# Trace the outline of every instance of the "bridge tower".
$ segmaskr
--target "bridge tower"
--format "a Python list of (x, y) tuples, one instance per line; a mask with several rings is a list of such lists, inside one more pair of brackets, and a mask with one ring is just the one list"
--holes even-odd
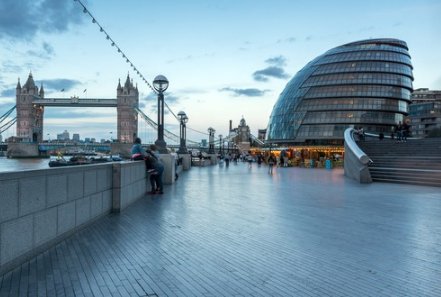
[(43, 142), (43, 121), (44, 107), (39, 105), (33, 104), (35, 97), (42, 99), (44, 98), (44, 90), (42, 84), (40, 89), (36, 86), (31, 72), (26, 82), (22, 87), (19, 79), (16, 88), (16, 112), (17, 116), (16, 129), (16, 135), (22, 142)]
[(123, 87), (121, 86), (121, 82), (119, 81), (117, 89), (117, 137), (119, 142), (124, 143), (133, 143), (138, 134), (138, 116), (135, 107), (138, 107), (139, 101), (139, 95), (138, 88), (133, 85), (133, 80), (130, 79), (129, 75), (127, 75), (127, 78)]

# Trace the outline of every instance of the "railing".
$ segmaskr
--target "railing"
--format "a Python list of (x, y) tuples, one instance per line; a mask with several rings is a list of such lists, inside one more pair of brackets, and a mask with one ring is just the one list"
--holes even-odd
[(354, 136), (355, 131), (353, 128), (349, 128), (344, 131), (345, 149), (345, 153), (344, 170), (345, 176), (356, 180), (362, 183), (368, 183), (373, 182), (369, 171), (368, 165), (373, 161), (360, 149), (355, 141)]

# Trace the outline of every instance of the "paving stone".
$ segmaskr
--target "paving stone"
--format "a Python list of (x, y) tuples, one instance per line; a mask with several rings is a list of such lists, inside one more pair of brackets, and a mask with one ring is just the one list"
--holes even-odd
[[(441, 241), (441, 195), (438, 188), (378, 183), (363, 185), (344, 178), (343, 171), (339, 169), (328, 170), (295, 168), (275, 168), (273, 175), (269, 175), (265, 166), (260, 167), (239, 163), (228, 168), (218, 166), (195, 168), (181, 173), (178, 182), (165, 187), (165, 195), (149, 195), (137, 201), (119, 214), (109, 214), (14, 271), (0, 278), (0, 292), (15, 292), (26, 285), (28, 297), (44, 292), (56, 296), (441, 296), (441, 258), (439, 252)], [(94, 214), (94, 208), (100, 208), (100, 198), (76, 201), (77, 219)]]

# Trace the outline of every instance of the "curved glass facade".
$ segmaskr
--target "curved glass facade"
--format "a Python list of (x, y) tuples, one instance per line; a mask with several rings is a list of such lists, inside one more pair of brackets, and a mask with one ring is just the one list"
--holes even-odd
[(282, 92), (273, 108), (267, 130), (267, 140), (276, 143), (300, 143), (323, 144), (342, 143), (344, 130), (349, 127), (363, 127), (365, 131), (376, 133), (390, 133), (393, 126), (400, 121), (407, 115), (412, 89), (413, 78), (411, 60), (406, 42), (395, 39), (369, 39), (343, 45), (330, 50), (310, 62), (291, 79)]

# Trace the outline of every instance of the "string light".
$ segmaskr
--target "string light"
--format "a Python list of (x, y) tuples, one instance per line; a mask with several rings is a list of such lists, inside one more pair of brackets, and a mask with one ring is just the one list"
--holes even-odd
[(116, 45), (116, 43), (105, 30), (99, 23), (97, 20), (90, 12), (82, 2), (81, 0), (75, 0), (73, 1), (79, 3), (83, 9), (83, 13), (88, 14), (91, 19), (92, 19), (92, 23), (96, 24), (98, 27), (100, 32), (105, 34), (106, 38), (107, 41), (108, 39), (111, 43), (111, 47), (116, 46), (118, 53), (122, 53), (122, 57), (125, 59), (127, 63), (130, 63), (130, 65), (136, 72), (139, 76), (147, 85), (154, 93), (158, 93), (156, 91), (151, 85), (144, 77), (135, 67), (133, 63), (130, 60), (120, 48), (120, 47)]
[[(92, 23), (96, 24), (99, 28), (100, 32), (105, 34), (106, 38), (106, 40), (110, 41), (112, 47), (116, 46), (118, 53), (122, 53), (122, 58), (126, 60), (127, 64), (128, 62), (132, 68), (141, 79), (156, 95), (158, 93), (157, 92), (147, 80), (139, 71), (125, 54), (116, 43), (99, 23), (94, 16), (93, 16), (82, 2), (81, 0), (74, 0), (74, 2), (78, 2), (82, 7), (83, 9), (83, 13), (87, 14), (91, 17), (92, 21)], [(175, 118), (178, 122), (180, 121), (178, 117), (176, 115), (167, 104), (167, 103), (164, 102), (166, 107), (169, 111)], [(193, 129), (188, 128), (191, 130)], [(202, 133), (205, 134), (207, 133)]]

